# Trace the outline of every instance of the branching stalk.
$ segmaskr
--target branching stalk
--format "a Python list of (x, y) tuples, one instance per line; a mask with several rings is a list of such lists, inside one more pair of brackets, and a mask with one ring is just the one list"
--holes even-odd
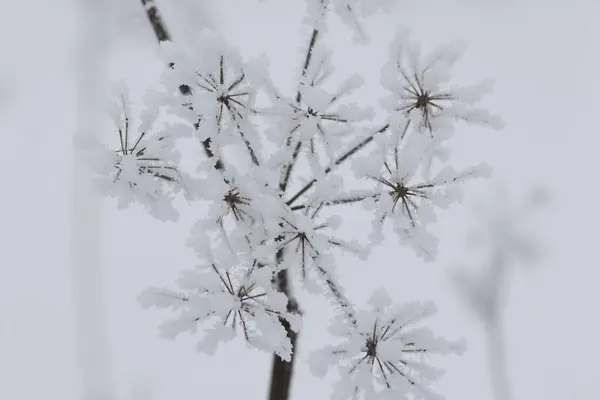
[[(280, 321), (284, 327), (292, 345), (292, 353), (290, 362), (283, 360), (274, 354), (273, 360), (269, 396), (269, 400), (285, 400), (289, 399), (294, 360), (297, 352), (297, 339), (298, 333), (291, 330), (288, 322), (282, 318)], [(291, 288), (289, 282), (287, 268), (277, 273), (276, 282), (278, 291), (285, 293), (288, 298), (288, 312), (295, 313), (299, 313), (299, 308), (297, 302), (291, 292)], [(279, 188), (282, 196), (284, 196), (291, 177), (291, 173), (299, 154), (301, 147), (301, 142), (298, 142), (291, 161), (282, 172)], [(302, 71), (302, 76), (304, 79), (311, 60), (313, 51), (318, 35), (318, 30), (314, 28), (310, 41)], [(276, 260), (277, 264), (282, 263), (284, 258), (284, 250), (280, 249), (276, 255)], [(289, 135), (286, 142), (287, 147), (292, 146), (293, 130)], [(301, 92), (299, 87), (295, 100), (299, 104), (301, 101)]]

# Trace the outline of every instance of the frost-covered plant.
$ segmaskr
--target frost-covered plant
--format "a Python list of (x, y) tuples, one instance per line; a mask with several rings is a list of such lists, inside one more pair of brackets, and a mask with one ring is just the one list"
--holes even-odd
[(436, 313), (435, 304), (414, 302), (402, 305), (392, 305), (392, 300), (386, 292), (380, 289), (374, 292), (369, 301), (370, 310), (360, 310), (351, 321), (346, 318), (332, 321), (331, 334), (344, 339), (339, 345), (327, 347), (311, 355), (310, 366), (316, 375), (323, 377), (331, 363), (338, 367), (341, 377), (335, 389), (332, 399), (347, 399), (362, 395), (366, 398), (396, 399), (399, 393), (405, 394), (409, 393), (418, 398), (423, 395), (429, 397), (433, 395), (426, 385), (441, 376), (442, 371), (426, 364), (424, 355), (458, 353), (464, 349), (461, 342), (452, 343), (435, 337), (430, 329), (415, 327), (421, 320)]
[(287, 299), (284, 293), (276, 291), (271, 283), (275, 271), (271, 266), (263, 265), (256, 259), (247, 254), (225, 251), (219, 256), (211, 254), (206, 263), (199, 266), (196, 270), (182, 273), (178, 282), (184, 293), (173, 292), (167, 289), (149, 289), (139, 297), (144, 306), (171, 307), (179, 311), (178, 317), (162, 325), (162, 335), (166, 337), (174, 337), (184, 331), (195, 333), (199, 323), (209, 320), (213, 322), (211, 329), (206, 331), (203, 341), (198, 344), (198, 348), (213, 354), (218, 342), (231, 339), (239, 328), (246, 340), (253, 346), (275, 352), (279, 356), (289, 361), (291, 356), (291, 344), (279, 319), (284, 318), (298, 330), (299, 316), (286, 311)]
[[(116, 147), (89, 146), (104, 193), (115, 197), (124, 205), (139, 201), (159, 218), (176, 219), (172, 200), (181, 190), (193, 204), (209, 203), (208, 212), (195, 223), (189, 241), (201, 260), (197, 267), (180, 275), (178, 290), (151, 287), (139, 297), (144, 307), (170, 308), (177, 316), (162, 325), (162, 334), (168, 338), (206, 326), (198, 349), (213, 352), (220, 341), (228, 341), (238, 334), (254, 347), (275, 354), (270, 399), (288, 399), (301, 313), (291, 287), (294, 281), (333, 300), (338, 317), (333, 321), (332, 332), (343, 340), (311, 357), (315, 372), (324, 375), (327, 363), (336, 365), (342, 375), (333, 395), (338, 399), (420, 398), (434, 396), (428, 387), (442, 372), (426, 364), (427, 355), (457, 352), (460, 346), (436, 337), (429, 329), (416, 325), (436, 311), (432, 304), (414, 303), (394, 306), (387, 293), (376, 291), (370, 302), (371, 310), (358, 311), (337, 280), (336, 253), (349, 251), (366, 261), (373, 245), (382, 240), (388, 220), (402, 243), (427, 260), (435, 260), (438, 239), (426, 229), (435, 219), (435, 207), (446, 207), (460, 199), (465, 181), (488, 174), (488, 167), (481, 165), (456, 172), (447, 162), (447, 151), (441, 144), (452, 136), (454, 122), (484, 124), (499, 129), (500, 119), (472, 106), (491, 88), (488, 81), (468, 87), (451, 84), (449, 72), (459, 57), (455, 47), (441, 47), (424, 56), (402, 31), (392, 43), (389, 64), (383, 67), (382, 82), (390, 94), (382, 102), (385, 116), (352, 103), (352, 95), (364, 83), (360, 76), (350, 76), (332, 90), (327, 81), (335, 72), (330, 51), (320, 40), (326, 31), (329, 12), (337, 12), (362, 40), (368, 39), (359, 21), (391, 2), (370, 0), (308, 0), (305, 22), (312, 31), (299, 71), (296, 91), (283, 94), (269, 77), (267, 58), (245, 60), (215, 34), (204, 30), (195, 52), (187, 52), (173, 44), (155, 2), (142, 0), (166, 61), (162, 87), (149, 89), (137, 118), (126, 100), (120, 100), (112, 134)], [(373, 231), (368, 243), (342, 240), (336, 231), (344, 223), (339, 211), (358, 203), (373, 217)], [(177, 147), (179, 139), (192, 137), (202, 144), (206, 157), (184, 174)], [(354, 188), (338, 168), (349, 163), (358, 180)], [(382, 117), (381, 125), (372, 126), (374, 117)], [(267, 100), (258, 102), (261, 92)]]

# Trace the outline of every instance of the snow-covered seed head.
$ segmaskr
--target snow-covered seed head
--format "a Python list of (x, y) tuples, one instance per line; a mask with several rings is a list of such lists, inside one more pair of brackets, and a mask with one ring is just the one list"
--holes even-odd
[(377, 342), (375, 338), (368, 338), (366, 342), (365, 348), (366, 354), (369, 359), (375, 359), (377, 355)]
[(248, 88), (239, 88), (240, 85), (244, 86), (246, 83), (245, 75), (243, 71), (238, 71), (239, 76), (232, 78), (230, 83), (225, 84), (225, 70), (222, 60), (219, 73), (220, 79), (218, 83), (214, 78), (212, 74), (209, 74), (209, 79), (200, 78), (207, 84), (199, 86), (203, 89), (214, 94), (218, 103), (230, 112), (235, 117), (237, 113), (240, 118), (240, 114), (238, 109), (246, 109), (247, 107), (246, 101), (250, 96), (250, 92), (248, 92)]
[(416, 100), (415, 107), (415, 108), (420, 109), (424, 109), (430, 102), (431, 101), (429, 92), (425, 92), (418, 95)]
[(117, 127), (118, 138), (120, 146), (116, 152), (118, 156), (117, 160), (115, 164), (116, 172), (113, 179), (114, 183), (121, 179), (126, 180), (130, 187), (136, 187), (141, 183), (139, 177), (144, 176), (169, 183), (180, 182), (180, 175), (176, 167), (170, 163), (156, 156), (153, 152), (162, 143), (167, 143), (167, 138), (163, 135), (153, 138), (154, 143), (151, 143), (145, 131), (140, 132), (135, 141), (131, 135), (130, 118), (128, 112), (128, 108), (124, 98), (122, 98), (122, 119)]
[(407, 216), (410, 220), (412, 226), (416, 226), (417, 222), (415, 218), (419, 207), (417, 202), (415, 202), (413, 198), (428, 199), (427, 193), (423, 190), (419, 189), (419, 186), (409, 186), (402, 180), (386, 179), (381, 177), (374, 179), (379, 183), (383, 184), (391, 199), (391, 207), (390, 212), (395, 213), (400, 202), (400, 208), (399, 213)]
[(328, 346), (315, 352), (310, 356), (309, 365), (314, 374), (323, 377), (327, 372), (328, 366), (337, 366), (341, 377), (331, 398), (349, 398), (348, 394), (355, 394), (357, 399), (402, 398), (408, 394), (420, 399), (424, 393), (431, 393), (427, 387), (441, 377), (443, 371), (427, 363), (426, 355), (460, 354), (461, 350), (456, 343), (435, 336), (429, 328), (416, 326), (435, 313), (435, 307), (432, 303), (414, 302), (399, 306), (393, 304), (387, 292), (380, 290), (371, 295), (370, 310), (358, 310), (354, 323), (344, 322), (340, 314), (331, 327), (331, 333), (343, 339), (338, 345)]
[(342, 240), (332, 236), (331, 232), (324, 232), (324, 230), (330, 230), (339, 225), (339, 221), (335, 218), (331, 218), (321, 221), (317, 221), (319, 215), (319, 211), (324, 207), (324, 202), (317, 206), (309, 206), (304, 209), (304, 213), (282, 218), (280, 225), (280, 229), (274, 239), (277, 249), (288, 247), (298, 257), (297, 261), (300, 269), (302, 279), (306, 279), (308, 275), (307, 268), (319, 266), (327, 258), (331, 255), (330, 251), (334, 248), (342, 248), (348, 250), (353, 251), (352, 245)]
[(393, 201), (392, 212), (394, 212), (396, 207), (398, 203), (401, 203), (401, 206), (404, 210), (410, 219), (413, 226), (416, 225), (413, 214), (417, 211), (417, 206), (415, 202), (410, 198), (414, 196), (419, 196), (423, 198), (428, 198), (424, 193), (418, 192), (407, 187), (402, 183), (396, 183), (393, 185), (393, 189), (390, 193), (392, 196)]
[(394, 114), (393, 119), (402, 119), (408, 117), (418, 131), (427, 131), (432, 137), (435, 131), (452, 129), (451, 122), (460, 120), (470, 124), (477, 124), (499, 129), (505, 125), (502, 120), (483, 109), (473, 107), (493, 88), (493, 81), (489, 80), (466, 86), (457, 86), (451, 80), (452, 69), (464, 50), (462, 44), (457, 43), (440, 46), (428, 54), (421, 54), (419, 43), (411, 42), (406, 33), (400, 33), (390, 46), (391, 60), (384, 68), (382, 76), (382, 83), (391, 93), (382, 103), (386, 109)]
[(396, 348), (401, 353), (414, 353), (425, 352), (427, 349), (419, 348), (414, 348), (414, 343), (403, 344), (400, 333), (402, 326), (398, 327), (394, 327), (394, 322), (379, 327), (376, 320), (371, 334), (363, 334), (366, 338), (362, 351), (366, 355), (356, 364), (356, 368), (362, 362), (370, 363), (372, 372), (381, 374), (386, 387), (390, 388), (391, 384), (387, 376), (397, 374), (405, 378), (411, 384), (415, 383), (413, 379), (408, 375), (407, 365), (405, 362), (393, 360), (382, 351), (380, 353), (380, 347), (389, 344)]
[(229, 211), (234, 217), (237, 221), (241, 221), (248, 217), (249, 217), (248, 213), (243, 209), (250, 206), (250, 198), (241, 195), (239, 189), (234, 187), (227, 192), (223, 198), (223, 200), (227, 205)]
[(403, 104), (396, 109), (396, 111), (401, 111), (409, 114), (415, 110), (419, 112), (422, 126), (426, 128), (431, 133), (433, 133), (432, 119), (436, 113), (443, 111), (444, 107), (441, 101), (448, 101), (454, 99), (450, 93), (434, 93), (424, 87), (421, 81), (424, 77), (423, 76), (420, 80), (415, 72), (414, 79), (410, 79), (407, 75), (403, 74), (405, 79), (404, 86), (405, 92), (401, 99), (403, 99)]

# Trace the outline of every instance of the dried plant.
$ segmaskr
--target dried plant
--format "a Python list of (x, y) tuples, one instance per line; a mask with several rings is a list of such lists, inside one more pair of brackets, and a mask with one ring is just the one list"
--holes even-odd
[[(352, 75), (333, 91), (324, 84), (335, 73), (330, 50), (322, 43), (330, 13), (338, 13), (362, 41), (368, 39), (360, 21), (391, 2), (366, 0), (309, 0), (305, 22), (312, 30), (294, 93), (286, 95), (270, 80), (268, 64), (258, 59), (246, 61), (214, 33), (203, 31), (195, 53), (186, 52), (171, 41), (171, 36), (154, 0), (141, 0), (165, 58), (164, 86), (148, 92), (138, 125), (124, 100), (117, 123), (118, 149), (94, 153), (96, 170), (106, 193), (125, 203), (141, 202), (160, 219), (177, 218), (173, 198), (182, 190), (190, 202), (209, 201), (209, 213), (195, 224), (189, 241), (203, 261), (178, 279), (179, 291), (162, 288), (147, 289), (141, 297), (142, 305), (173, 309), (177, 316), (163, 325), (162, 332), (172, 338), (183, 332), (195, 333), (199, 325), (209, 324), (199, 348), (213, 352), (217, 342), (232, 339), (238, 332), (250, 345), (274, 354), (270, 399), (288, 400), (301, 312), (292, 291), (293, 278), (300, 277), (299, 284), (319, 288), (333, 301), (340, 318), (333, 321), (332, 329), (344, 341), (319, 353), (318, 363), (331, 363), (341, 368), (341, 380), (335, 390), (335, 398), (419, 398), (433, 395), (428, 387), (441, 373), (425, 363), (427, 354), (458, 353), (462, 346), (435, 337), (430, 330), (413, 326), (436, 311), (432, 304), (413, 303), (394, 307), (385, 292), (375, 291), (370, 311), (357, 311), (337, 280), (336, 253), (347, 250), (366, 260), (373, 244), (381, 239), (385, 221), (391, 220), (401, 242), (429, 261), (435, 260), (437, 239), (425, 229), (435, 218), (435, 207), (446, 207), (460, 199), (465, 180), (486, 175), (489, 169), (482, 165), (457, 172), (447, 165), (432, 175), (433, 160), (440, 157), (440, 143), (451, 136), (454, 121), (501, 127), (500, 119), (472, 106), (491, 88), (488, 82), (467, 87), (450, 86), (450, 72), (458, 57), (455, 47), (441, 47), (423, 56), (404, 31), (392, 42), (389, 62), (382, 70), (382, 82), (391, 95), (382, 101), (387, 119), (377, 126), (371, 126), (374, 113), (351, 102), (353, 93), (362, 85), (363, 78)], [(342, 240), (335, 231), (344, 223), (338, 212), (348, 212), (360, 203), (373, 216), (374, 230), (368, 244)], [(197, 137), (207, 157), (199, 161), (196, 175), (182, 173), (176, 144), (179, 137)], [(353, 188), (344, 182), (339, 167), (347, 163), (368, 188)], [(177, 123), (153, 130), (159, 115)], [(257, 105), (258, 94), (264, 93), (269, 103)]]

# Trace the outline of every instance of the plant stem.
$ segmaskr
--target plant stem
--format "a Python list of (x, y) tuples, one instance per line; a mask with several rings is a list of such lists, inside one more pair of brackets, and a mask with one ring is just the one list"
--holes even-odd
[[(271, 400), (288, 400), (291, 388), (291, 383), (293, 374), (294, 360), (298, 349), (297, 344), (298, 333), (292, 330), (288, 322), (280, 317), (280, 321), (286, 331), (291, 343), (292, 349), (291, 359), (289, 362), (281, 359), (278, 355), (274, 354), (272, 365), (270, 385), (268, 399)], [(276, 277), (276, 285), (278, 291), (286, 294), (288, 298), (287, 312), (299, 314), (300, 312), (298, 304), (291, 292), (291, 286), (289, 280), (289, 275), (287, 269), (280, 270)], [(280, 249), (275, 256), (278, 264), (283, 261), (284, 254), (284, 250)]]
[[(285, 320), (280, 318), (280, 321), (286, 331), (286, 333), (290, 340), (292, 348), (291, 358), (289, 362), (282, 360), (278, 355), (273, 355), (270, 386), (268, 400), (288, 400), (290, 391), (293, 372), (294, 361), (297, 351), (297, 343), (298, 333), (291, 330), (289, 323)], [(292, 293), (287, 269), (282, 269), (278, 274), (276, 278), (276, 286), (278, 291), (284, 293), (288, 299), (287, 311), (291, 313), (299, 313), (299, 306)], [(300, 151), (301, 142), (298, 142), (294, 151), (293, 157), (289, 164), (285, 166), (282, 172), (279, 188), (282, 196), (285, 194), (291, 175), (292, 170)], [(305, 77), (310, 63), (318, 35), (318, 30), (314, 29), (312, 33), (302, 70), (302, 77)], [(284, 257), (284, 249), (280, 249), (276, 255), (276, 261), (277, 265), (282, 264)], [(286, 143), (287, 148), (292, 145), (293, 130), (288, 137)], [(299, 86), (296, 98), (298, 105), (301, 101), (301, 91)], [(300, 81), (300, 85), (304, 84)]]
[(485, 321), (486, 335), (488, 351), (489, 369), (491, 380), (492, 392), (494, 400), (512, 400), (510, 381), (508, 374), (508, 367), (506, 357), (506, 345), (503, 328), (503, 318), (501, 310), (501, 297), (506, 289), (507, 281), (507, 264), (505, 251), (501, 250), (496, 250), (492, 255), (492, 260), (491, 260), (493, 279), (495, 283), (495, 290), (489, 294), (494, 297), (492, 301), (493, 307), (492, 312)]
[[(292, 377), (293, 373), (294, 359), (297, 352), (297, 343), (298, 333), (291, 330), (289, 323), (284, 319), (279, 319), (286, 332), (292, 346), (291, 360), (287, 362), (274, 354), (273, 359), (269, 395), (268, 400), (288, 400), (290, 395)], [(141, 0), (149, 22), (159, 43), (172, 40), (161, 15), (154, 0)], [(300, 314), (298, 303), (293, 296), (287, 268), (278, 272), (274, 282), (278, 291), (284, 293), (288, 298), (287, 312)], [(389, 123), (353, 147), (326, 169), (325, 174), (329, 173), (336, 167), (372, 141), (376, 134), (386, 131), (389, 127)], [(279, 185), (282, 197), (284, 196), (290, 180), (292, 171), (300, 149), (298, 142), (292, 161), (284, 167)], [(303, 67), (302, 76), (306, 76), (319, 33), (315, 28), (312, 33)], [(290, 205), (312, 187), (317, 179), (314, 179), (302, 189), (286, 203)], [(209, 158), (214, 158), (214, 154), (210, 148), (210, 138), (203, 141), (204, 150)], [(186, 85), (180, 85), (179, 90), (184, 97), (192, 94), (192, 89)], [(280, 249), (276, 255), (277, 265), (282, 264), (284, 257), (284, 250)], [(214, 167), (219, 170), (224, 170), (224, 166), (221, 160), (217, 159)], [(296, 97), (296, 102), (301, 103), (301, 92), (299, 87)], [(290, 135), (286, 143), (288, 147), (292, 145), (292, 135)], [(170, 62), (169, 66), (173, 68), (174, 64)]]
[[(282, 193), (285, 193), (288, 184), (291, 177), (291, 174), (301, 150), (302, 142), (299, 140), (295, 147), (291, 161), (284, 169), (279, 187)], [(305, 78), (309, 66), (319, 33), (318, 29), (313, 29), (310, 41), (303, 66), (301, 79)], [(300, 82), (296, 96), (296, 102), (299, 107), (302, 97), (301, 88), (304, 84), (304, 82)], [(293, 136), (294, 130), (289, 135), (286, 142), (286, 147), (291, 147), (293, 140)]]
[(500, 321), (497, 319), (486, 325), (486, 330), (489, 364), (492, 388), (493, 396), (494, 400), (512, 400), (506, 357), (506, 349), (502, 325)]

